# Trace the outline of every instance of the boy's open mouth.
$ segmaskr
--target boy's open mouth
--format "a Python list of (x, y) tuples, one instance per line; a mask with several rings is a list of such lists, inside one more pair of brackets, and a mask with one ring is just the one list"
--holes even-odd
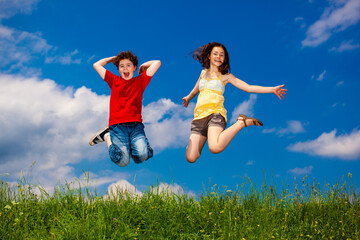
[(128, 78), (130, 74), (129, 72), (124, 72), (125, 79), (126, 78)]

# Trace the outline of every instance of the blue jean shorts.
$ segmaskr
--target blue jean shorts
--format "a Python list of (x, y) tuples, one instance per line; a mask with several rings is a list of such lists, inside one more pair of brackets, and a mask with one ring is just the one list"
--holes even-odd
[(109, 128), (111, 141), (112, 143), (109, 148), (109, 155), (111, 160), (116, 164), (121, 167), (127, 166), (130, 160), (130, 156), (132, 157), (135, 163), (141, 163), (147, 160), (153, 156), (153, 150), (150, 146), (145, 134), (144, 129), (144, 125), (140, 122), (131, 122), (129, 123), (124, 123), (112, 125)]

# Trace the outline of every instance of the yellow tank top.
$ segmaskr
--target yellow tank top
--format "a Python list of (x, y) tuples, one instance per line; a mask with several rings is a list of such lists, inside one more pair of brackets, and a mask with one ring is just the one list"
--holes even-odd
[(222, 81), (222, 75), (220, 74), (219, 78), (205, 79), (205, 75), (208, 70), (201, 75), (199, 83), (199, 89), (200, 93), (197, 100), (196, 106), (194, 112), (194, 120), (205, 118), (211, 114), (216, 113), (220, 113), (225, 119), (227, 122), (226, 110), (224, 107), (224, 99), (223, 94), (225, 90), (225, 85)]

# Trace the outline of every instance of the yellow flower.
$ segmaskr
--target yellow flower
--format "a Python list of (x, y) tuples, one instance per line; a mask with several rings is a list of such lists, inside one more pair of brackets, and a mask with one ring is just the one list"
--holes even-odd
[(257, 227), (260, 227), (260, 225), (257, 225)]
[(220, 214), (224, 213), (224, 211), (220, 211)]
[(348, 173), (348, 177), (351, 178), (352, 176), (352, 174), (350, 173)]

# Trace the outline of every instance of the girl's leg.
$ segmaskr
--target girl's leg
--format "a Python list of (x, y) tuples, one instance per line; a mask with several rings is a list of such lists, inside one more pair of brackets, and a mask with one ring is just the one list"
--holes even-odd
[(202, 150), (206, 142), (207, 138), (208, 137), (202, 136), (204, 135), (196, 134), (192, 133), (190, 136), (187, 148), (186, 149), (186, 158), (188, 162), (193, 163), (200, 157), (201, 153)]
[[(241, 129), (245, 127), (245, 122), (244, 124), (243, 118), (239, 117), (237, 121), (231, 126), (225, 130), (224, 131), (222, 127), (216, 126), (209, 126), (208, 131), (208, 142), (209, 148), (211, 152), (216, 154), (221, 152), (225, 149), (235, 136)], [(252, 119), (246, 119), (246, 125), (249, 126), (254, 125), (254, 123)]]

